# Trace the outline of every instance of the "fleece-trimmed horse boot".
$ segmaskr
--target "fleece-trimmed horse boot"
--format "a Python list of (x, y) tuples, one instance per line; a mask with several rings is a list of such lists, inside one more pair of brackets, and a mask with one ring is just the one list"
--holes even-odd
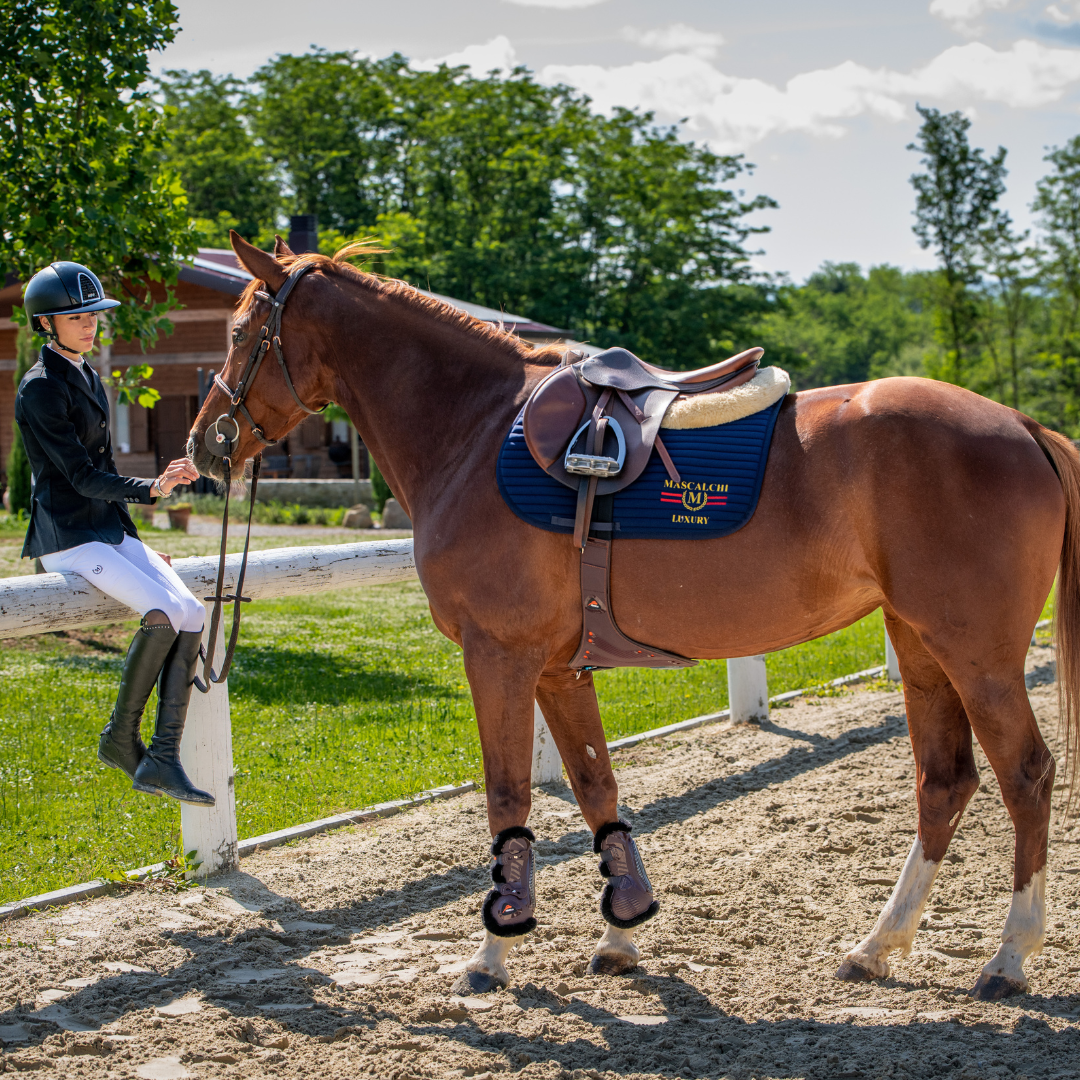
[(181, 631), (161, 670), (157, 719), (155, 733), (133, 779), (133, 790), (155, 795), (164, 795), (194, 805), (215, 806), (214, 795), (194, 787), (181, 765), (179, 751), (198, 659), (202, 636), (201, 632)]
[(484, 901), (482, 913), (485, 928), (497, 937), (517, 937), (532, 931), (538, 924), (534, 916), (535, 902), (534, 859), (532, 848), (535, 837), (529, 827), (513, 826), (500, 832), (493, 839), (491, 851), (494, 860), (491, 870), (492, 881), (495, 885)]
[(513, 947), (538, 924), (535, 915), (535, 876), (532, 846), (535, 838), (531, 830), (523, 826), (513, 826), (498, 833), (490, 846), (493, 859), (491, 875), (495, 887), (489, 892), (482, 906), (482, 916), (486, 932), (484, 941), (451, 988), (452, 993), (460, 995), (480, 994), (505, 988), (509, 981), (505, 961)]
[(621, 975), (634, 968), (640, 959), (640, 953), (632, 938), (632, 929), (655, 916), (659, 908), (636, 846), (630, 835), (631, 826), (621, 820), (603, 825), (594, 836), (594, 852), (601, 856), (600, 873), (608, 881), (601, 898), (600, 910), (607, 926), (589, 966), (594, 974)]
[(178, 636), (168, 621), (161, 623), (147, 623), (148, 612), (129, 646), (112, 715), (100, 735), (97, 757), (107, 766), (120, 769), (132, 780), (146, 750), (140, 735), (141, 718), (151, 691)]

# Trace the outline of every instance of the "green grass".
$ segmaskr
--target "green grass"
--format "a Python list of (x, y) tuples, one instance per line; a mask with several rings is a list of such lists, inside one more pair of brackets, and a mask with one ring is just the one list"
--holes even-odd
[[(230, 680), (239, 834), (249, 836), (371, 803), (406, 796), (430, 786), (482, 776), (480, 748), (459, 650), (433, 627), (420, 586), (409, 584), (321, 593), (250, 605)], [(97, 735), (109, 713), (126, 646), (136, 624), (8, 642), (0, 664), (3, 708), (0, 712), (0, 901), (30, 895), (175, 855), (180, 844), (178, 807), (173, 803), (134, 794), (123, 775), (100, 766), (95, 757)], [(596, 682), (609, 739), (726, 707), (726, 665), (714, 660), (684, 672), (617, 671), (597, 673)], [(836, 635), (768, 657), (771, 694), (812, 684), (883, 662), (882, 625), (879, 611)]]

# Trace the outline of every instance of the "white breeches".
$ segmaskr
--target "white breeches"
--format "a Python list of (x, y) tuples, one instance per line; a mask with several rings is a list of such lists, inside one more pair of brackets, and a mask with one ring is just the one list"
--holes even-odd
[(142, 615), (155, 609), (165, 613), (175, 631), (201, 631), (204, 624), (204, 608), (171, 567), (144, 543), (125, 534), (119, 545), (92, 542), (43, 556), (40, 560), (45, 571), (78, 574), (107, 595), (122, 602)]

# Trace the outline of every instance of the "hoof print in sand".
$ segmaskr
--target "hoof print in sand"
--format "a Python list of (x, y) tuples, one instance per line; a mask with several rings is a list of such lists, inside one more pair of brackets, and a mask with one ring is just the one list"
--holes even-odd
[(505, 989), (507, 984), (498, 980), (493, 976), (485, 973), (465, 970), (451, 986), (451, 993), (463, 997), (475, 994), (482, 994)]
[(865, 981), (871, 981), (878, 978), (873, 972), (852, 960), (844, 959), (834, 976), (839, 980), (852, 982)]
[(1027, 993), (1027, 986), (1002, 976), (982, 974), (968, 994), (972, 999), (983, 1001), (995, 1001)]

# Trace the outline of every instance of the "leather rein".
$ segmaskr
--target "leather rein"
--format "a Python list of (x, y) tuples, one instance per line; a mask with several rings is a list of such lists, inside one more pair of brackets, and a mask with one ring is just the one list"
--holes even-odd
[[(294, 269), (275, 296), (259, 289), (254, 295), (272, 305), (272, 309), (248, 358), (235, 390), (229, 387), (217, 372), (213, 384), (228, 395), (231, 406), (205, 431), (204, 444), (211, 454), (222, 459), (225, 496), (218, 567), (214, 595), (204, 597), (205, 602), (214, 601), (207, 646), (203, 651), (202, 679), (196, 676), (193, 684), (201, 693), (209, 693), (210, 683), (220, 683), (228, 676), (239, 634), (243, 603), (251, 602), (251, 598), (242, 595), (248, 560), (253, 511), (262, 459), (261, 452), (253, 458), (247, 527), (242, 559), (234, 594), (224, 594), (232, 463), (230, 454), (239, 442), (240, 430), (235, 414), (239, 410), (249, 425), (252, 433), (265, 447), (273, 445), (276, 440), (268, 440), (263, 430), (253, 419), (244, 402), (269, 349), (273, 348), (286, 384), (297, 406), (312, 416), (327, 408), (313, 409), (305, 405), (297, 394), (286, 365), (280, 339), (281, 322), (285, 303), (296, 283), (312, 266), (308, 264)], [(214, 672), (213, 665), (222, 610), (224, 603), (234, 603), (231, 633), (220, 671)], [(223, 422), (232, 425), (233, 435), (226, 434), (221, 427)]]

